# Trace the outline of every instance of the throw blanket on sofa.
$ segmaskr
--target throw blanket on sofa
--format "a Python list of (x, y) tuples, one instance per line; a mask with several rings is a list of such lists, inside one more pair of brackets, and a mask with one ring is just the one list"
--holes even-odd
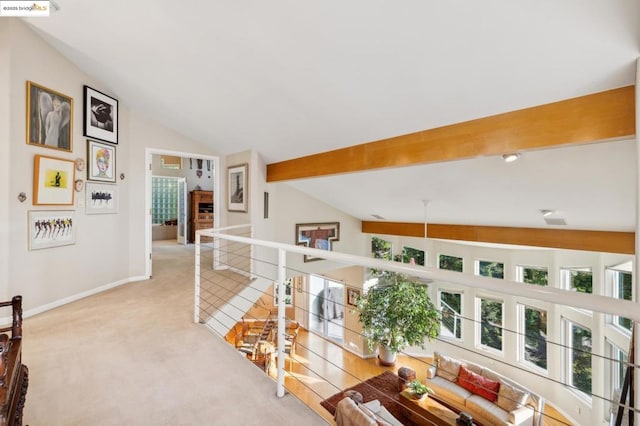
[(334, 417), (338, 426), (376, 426), (377, 424), (376, 420), (371, 417), (361, 410), (351, 398), (346, 397), (337, 404), (335, 415)]

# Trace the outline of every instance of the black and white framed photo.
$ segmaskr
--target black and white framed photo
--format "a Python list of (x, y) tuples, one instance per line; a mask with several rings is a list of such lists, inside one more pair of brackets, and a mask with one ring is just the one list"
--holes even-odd
[(248, 193), (247, 189), (248, 179), (248, 164), (244, 164), (228, 167), (228, 212), (248, 212)]
[(86, 214), (114, 214), (118, 212), (118, 194), (116, 185), (112, 185), (89, 182), (86, 183), (86, 198), (85, 202), (86, 210)]
[(84, 88), (84, 118), (83, 125), (84, 135), (91, 138), (115, 144), (118, 144), (118, 100), (85, 85)]
[(75, 244), (76, 236), (74, 225), (75, 211), (28, 211), (29, 231), (29, 250), (35, 250), (60, 246)]
[(114, 146), (90, 140), (87, 140), (87, 155), (88, 173), (87, 180), (116, 183), (116, 147)]

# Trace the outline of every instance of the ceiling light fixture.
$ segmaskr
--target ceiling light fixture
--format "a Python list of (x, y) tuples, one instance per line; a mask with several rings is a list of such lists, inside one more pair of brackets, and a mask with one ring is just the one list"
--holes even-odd
[(501, 157), (504, 161), (508, 163), (513, 162), (519, 159), (521, 155), (522, 154), (516, 153), (510, 153), (506, 154), (503, 154)]
[(554, 212), (553, 210), (545, 209), (541, 209), (540, 212), (543, 216), (543, 217), (547, 217), (553, 214)]

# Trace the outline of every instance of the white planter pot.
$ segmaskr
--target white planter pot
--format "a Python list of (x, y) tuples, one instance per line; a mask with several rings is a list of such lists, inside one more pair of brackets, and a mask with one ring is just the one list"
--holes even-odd
[(378, 357), (381, 364), (387, 366), (394, 365), (396, 361), (396, 352), (392, 351), (388, 346), (382, 345), (378, 345)]

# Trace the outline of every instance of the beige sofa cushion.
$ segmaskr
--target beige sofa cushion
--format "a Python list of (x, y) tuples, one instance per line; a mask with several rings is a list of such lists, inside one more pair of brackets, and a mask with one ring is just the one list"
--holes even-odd
[(454, 359), (440, 354), (434, 351), (434, 358), (436, 362), (437, 367), (436, 371), (436, 375), (441, 377), (454, 383), (457, 379), (460, 367), (462, 363)]
[(503, 381), (502, 380), (500, 387), (497, 401), (497, 405), (507, 411), (512, 411), (518, 408), (523, 406), (526, 402), (529, 396), (528, 392), (518, 389)]

